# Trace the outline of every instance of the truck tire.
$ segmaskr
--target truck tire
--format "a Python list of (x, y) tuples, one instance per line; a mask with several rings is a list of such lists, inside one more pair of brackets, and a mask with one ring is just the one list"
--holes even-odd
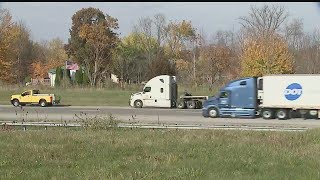
[(176, 108), (176, 102), (175, 101), (171, 101), (171, 108)]
[(196, 107), (196, 102), (192, 100), (190, 101), (188, 101), (187, 104), (188, 109), (195, 109)]
[(39, 105), (42, 107), (46, 107), (47, 105), (47, 104), (46, 100), (43, 99), (39, 101)]
[(261, 114), (264, 120), (265, 119), (274, 119), (274, 111), (271, 109), (263, 109)]
[(278, 109), (276, 113), (276, 117), (280, 120), (285, 120), (289, 118), (289, 111), (286, 109)]
[(17, 107), (18, 105), (19, 107), (20, 103), (18, 99), (14, 99), (12, 102), (13, 106)]
[(196, 108), (198, 109), (202, 109), (203, 106), (201, 101), (196, 101)]
[(180, 109), (184, 109), (185, 107), (185, 101), (179, 101), (177, 105), (178, 108)]
[(214, 118), (220, 117), (219, 116), (219, 110), (218, 112), (217, 108), (210, 108), (209, 107), (208, 112), (209, 117)]
[(134, 107), (137, 108), (142, 108), (143, 104), (141, 100), (136, 100), (134, 103)]

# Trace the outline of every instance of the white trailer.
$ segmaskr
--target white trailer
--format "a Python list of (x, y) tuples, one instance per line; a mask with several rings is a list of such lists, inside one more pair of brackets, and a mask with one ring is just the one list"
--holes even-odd
[(258, 98), (260, 99), (260, 103), (261, 114), (264, 119), (271, 119), (275, 118), (282, 119), (287, 119), (291, 117), (292, 112), (297, 112), (303, 116), (311, 116), (315, 118), (320, 118), (320, 74), (305, 75), (293, 74), (288, 75), (269, 75), (258, 79)]
[(149, 107), (157, 107), (176, 108), (174, 107), (183, 108), (190, 108), (188, 109), (202, 108), (202, 100), (208, 99), (208, 96), (180, 96), (179, 99), (177, 95), (178, 91), (176, 77), (174, 76), (165, 75), (161, 75), (153, 78), (148, 81), (144, 87), (142, 92), (139, 92), (132, 94), (129, 101), (129, 105), (136, 108)]

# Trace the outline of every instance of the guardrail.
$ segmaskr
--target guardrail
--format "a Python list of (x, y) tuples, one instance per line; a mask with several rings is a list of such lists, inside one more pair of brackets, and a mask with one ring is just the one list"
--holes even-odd
[[(292, 127), (270, 126), (253, 126), (231, 125), (215, 125), (211, 126), (195, 125), (181, 125), (159, 124), (134, 124), (120, 123), (115, 127), (124, 128), (138, 128), (147, 129), (145, 128), (152, 129), (199, 129), (203, 129), (236, 130), (245, 130), (266, 131), (305, 131), (309, 129), (307, 128), (302, 128)], [(8, 126), (19, 126), (23, 128), (26, 132), (28, 126), (40, 127), (44, 127), (46, 131), (48, 127), (83, 127), (83, 125), (78, 123), (66, 123), (44, 122), (30, 122), (26, 123), (26, 122), (22, 123), (8, 122), (4, 122), (0, 124), (4, 128)]]

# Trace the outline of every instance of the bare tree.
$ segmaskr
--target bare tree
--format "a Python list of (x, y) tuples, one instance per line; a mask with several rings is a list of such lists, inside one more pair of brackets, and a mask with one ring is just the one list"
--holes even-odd
[(292, 49), (299, 50), (301, 47), (301, 42), (304, 34), (303, 29), (303, 24), (302, 19), (294, 19), (291, 23), (285, 26), (284, 31), (284, 36), (289, 45), (290, 48)]
[(249, 16), (244, 17), (240, 17), (240, 23), (251, 35), (258, 36), (266, 36), (264, 35), (272, 34), (280, 30), (280, 26), (284, 23), (288, 16), (288, 14), (282, 6), (278, 6), (274, 5), (270, 6), (269, 5), (265, 5), (260, 8), (253, 6), (252, 5), (249, 14)]
[(153, 22), (155, 26), (156, 30), (156, 35), (158, 47), (160, 47), (162, 44), (165, 38), (166, 34), (166, 19), (164, 15), (162, 14), (157, 14), (154, 16), (154, 20)]
[(154, 59), (154, 49), (155, 49), (153, 41), (154, 40), (153, 36), (152, 29), (153, 20), (149, 17), (144, 17), (146, 18), (140, 18), (138, 24), (134, 26), (134, 32), (140, 34), (142, 34), (142, 36), (137, 36), (140, 38), (139, 40), (143, 45), (145, 47), (146, 53), (146, 58), (149, 63)]
[(301, 47), (297, 52), (297, 56), (295, 66), (296, 64), (296, 73), (316, 74), (320, 73), (320, 33), (319, 29), (318, 29), (313, 32), (314, 33), (304, 35), (304, 36), (301, 43)]

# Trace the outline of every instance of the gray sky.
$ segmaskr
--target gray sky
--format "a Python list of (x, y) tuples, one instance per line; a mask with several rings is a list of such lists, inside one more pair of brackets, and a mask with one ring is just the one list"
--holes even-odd
[[(246, 16), (249, 11), (250, 5), (260, 6), (266, 3), (250, 2), (252, 3), (236, 2), (203, 2), (199, 3), (191, 2), (170, 3), (166, 2), (158, 3), (135, 2), (131, 3), (127, 2), (105, 2), (103, 3), (93, 2), (10, 2), (4, 2), (1, 7), (9, 9), (13, 16), (14, 20), (23, 20), (24, 22), (31, 31), (32, 38), (37, 41), (44, 40), (49, 40), (58, 36), (66, 43), (69, 36), (69, 30), (71, 27), (71, 18), (74, 13), (82, 8), (93, 7), (98, 8), (113, 17), (118, 18), (119, 24), (119, 31), (122, 35), (126, 35), (132, 31), (133, 24), (137, 24), (139, 17), (152, 16), (158, 13), (162, 13), (166, 16), (168, 20), (191, 20), (195, 27), (199, 29), (203, 29), (206, 34), (210, 36), (218, 30), (232, 30), (233, 26), (236, 31), (240, 27), (238, 19), (241, 16)], [(319, 5), (313, 2), (294, 2), (289, 3), (271, 3), (274, 4), (281, 4), (286, 8), (290, 15), (290, 19), (295, 18), (303, 18), (304, 26), (305, 31), (310, 32), (316, 28), (320, 29), (320, 9)]]

